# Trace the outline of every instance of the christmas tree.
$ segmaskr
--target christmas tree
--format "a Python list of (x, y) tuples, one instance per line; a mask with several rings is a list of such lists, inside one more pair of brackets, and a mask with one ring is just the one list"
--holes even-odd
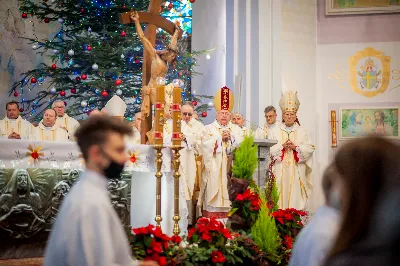
[[(34, 30), (33, 16), (39, 19), (41, 23), (59, 23), (59, 28), (52, 38), (44, 39), (28, 39), (33, 49), (42, 56), (51, 58), (51, 64), (42, 63), (38, 68), (25, 72), (20, 81), (14, 83), (10, 91), (10, 95), (14, 95), (21, 104), (21, 110), (24, 115), (32, 120), (40, 120), (44, 110), (50, 107), (53, 101), (61, 98), (67, 106), (67, 112), (72, 116), (82, 118), (94, 109), (102, 109), (108, 100), (116, 93), (124, 99), (128, 106), (125, 116), (130, 120), (136, 112), (140, 111), (141, 98), (143, 46), (138, 38), (134, 24), (123, 25), (119, 21), (119, 13), (127, 12), (133, 9), (137, 11), (146, 11), (150, 0), (43, 0), (39, 2), (32, 0), (20, 0), (20, 9), (24, 19), (31, 21)], [(181, 78), (184, 82), (184, 99), (191, 101), (196, 104), (199, 99), (192, 94), (190, 81), (196, 61), (194, 57), (210, 51), (191, 52), (190, 38), (191, 30), (191, 0), (167, 1), (160, 8), (160, 14), (169, 17), (185, 31), (184, 37), (180, 42), (180, 55), (175, 69), (170, 68), (167, 78), (171, 83), (174, 78)], [(163, 49), (170, 36), (163, 31), (158, 31), (156, 49)], [(23, 96), (26, 90), (38, 92), (29, 100)], [(203, 110), (208, 108), (206, 104), (198, 107)]]

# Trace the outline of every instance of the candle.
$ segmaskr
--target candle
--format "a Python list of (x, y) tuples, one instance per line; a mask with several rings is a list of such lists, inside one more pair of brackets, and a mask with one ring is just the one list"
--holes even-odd
[(180, 111), (182, 101), (181, 96), (182, 91), (180, 87), (182, 82), (181, 80), (177, 79), (173, 81), (174, 86), (173, 91), (173, 95), (172, 114), (173, 121), (172, 138), (172, 145), (175, 146), (181, 146), (182, 137), (181, 136), (181, 109)]
[(164, 117), (164, 112), (165, 90), (165, 78), (159, 76), (156, 80), (156, 94), (155, 111), (154, 132), (154, 141), (155, 145), (163, 145), (163, 139)]

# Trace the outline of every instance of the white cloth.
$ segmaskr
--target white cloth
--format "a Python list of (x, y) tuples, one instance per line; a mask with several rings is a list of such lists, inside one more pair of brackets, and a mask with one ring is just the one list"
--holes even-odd
[[(312, 156), (315, 149), (314, 145), (311, 144), (306, 129), (296, 124), (294, 124), (290, 129), (283, 124), (281, 126), (269, 131), (268, 138), (278, 140), (277, 144), (271, 147), (270, 152), (272, 159), (276, 161), (273, 167), (273, 172), (275, 176), (278, 189), (280, 194), (279, 205), (280, 209), (291, 208), (295, 208), (300, 210), (304, 210), (306, 206), (307, 200), (312, 188), (311, 176), (312, 166)], [(289, 139), (297, 146), (295, 152), (291, 150), (284, 150), (282, 145)]]
[(127, 144), (136, 145), (140, 145), (141, 143), (141, 135), (138, 129), (134, 126), (132, 127), (133, 133), (132, 137), (125, 136), (125, 143)]
[(19, 115), (17, 119), (10, 119), (7, 117), (3, 118), (5, 119), (0, 120), (0, 138), (3, 138), (8, 139), (8, 136), (14, 132), (19, 134), (21, 138), (27, 140), (31, 138), (31, 135), (34, 127), (33, 127), (31, 123), (21, 118)]
[(132, 260), (127, 238), (120, 220), (111, 204), (107, 188), (107, 179), (93, 171), (86, 170), (81, 176), (78, 183), (74, 185), (64, 200), (47, 244), (45, 255), (44, 266), (113, 266), (122, 265), (127, 266), (138, 265), (138, 263)]
[(43, 140), (46, 141), (67, 141), (69, 140), (69, 136), (67, 131), (63, 129), (58, 126), (54, 125), (51, 127), (47, 127), (43, 125), (42, 120), (37, 127), (33, 130), (32, 138), (31, 139), (39, 141)]
[[(231, 203), (229, 199), (227, 184), (227, 155), (243, 141), (243, 130), (239, 127), (229, 122), (227, 126), (222, 126), (216, 121), (211, 124), (207, 125), (202, 133), (203, 163), (205, 168), (202, 176), (202, 180), (200, 186), (199, 205), (203, 204), (205, 211), (215, 213), (224, 213), (229, 212)], [(222, 134), (224, 130), (229, 130), (231, 135), (231, 140), (227, 142), (222, 142)], [(214, 156), (214, 149), (216, 142), (218, 146)]]
[(308, 224), (302, 229), (295, 242), (291, 255), (289, 266), (318, 266), (322, 265), (331, 248), (339, 227), (340, 221), (340, 213), (335, 209), (326, 205), (322, 205), (315, 213)]
[(267, 123), (266, 122), (263, 128), (257, 128), (254, 134), (254, 138), (257, 139), (267, 139), (269, 131), (274, 129), (276, 127), (280, 127), (281, 123), (278, 121), (277, 120), (274, 124), (270, 125)]
[(74, 134), (80, 124), (77, 120), (71, 117), (66, 114), (65, 113), (63, 117), (57, 117), (56, 121), (55, 126), (59, 127), (63, 127), (67, 129), (70, 141), (71, 140), (75, 140)]

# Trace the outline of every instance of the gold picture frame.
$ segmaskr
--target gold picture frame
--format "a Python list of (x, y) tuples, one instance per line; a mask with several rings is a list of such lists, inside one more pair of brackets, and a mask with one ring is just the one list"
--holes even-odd
[(339, 15), (362, 14), (369, 14), (392, 13), (400, 13), (400, 0), (326, 0), (326, 15)]

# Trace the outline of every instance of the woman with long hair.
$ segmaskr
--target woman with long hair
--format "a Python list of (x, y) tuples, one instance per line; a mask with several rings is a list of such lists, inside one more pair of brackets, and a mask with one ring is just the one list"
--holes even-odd
[[(398, 144), (383, 138), (377, 137), (367, 137), (362, 139), (351, 142), (344, 146), (335, 156), (334, 163), (339, 175), (334, 185), (332, 198), (336, 198), (342, 216), (342, 220), (336, 240), (326, 262), (325, 266), (352, 265), (392, 265), (389, 263), (383, 263), (382, 258), (389, 259), (387, 255), (375, 257), (382, 250), (387, 250), (390, 246), (381, 247), (376, 245), (371, 237), (373, 234), (374, 222), (374, 218), (380, 210), (382, 200), (390, 189), (399, 191), (400, 171), (400, 148)], [(380, 242), (383, 246), (385, 241)]]

